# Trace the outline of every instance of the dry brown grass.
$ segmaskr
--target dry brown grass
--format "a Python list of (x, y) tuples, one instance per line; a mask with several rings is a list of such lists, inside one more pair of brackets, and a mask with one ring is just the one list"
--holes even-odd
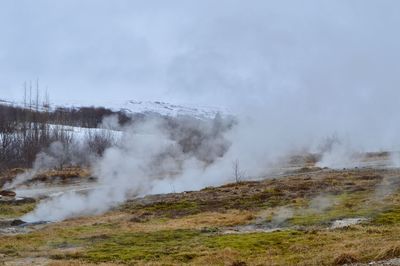
[(238, 257), (240, 257), (240, 253), (239, 252), (229, 248), (224, 249), (217, 252), (211, 252), (207, 253), (203, 256), (193, 262), (193, 265), (234, 265), (235, 262), (238, 262)]
[(335, 258), (333, 263), (336, 265), (338, 265), (349, 264), (358, 262), (359, 260), (356, 254), (347, 252), (341, 254)]
[(388, 245), (383, 247), (381, 252), (377, 255), (375, 259), (378, 260), (384, 260), (392, 258), (400, 257), (400, 245), (396, 244), (398, 245), (391, 245), (393, 246)]
[(75, 261), (69, 260), (54, 260), (43, 257), (36, 258), (32, 257), (34, 258), (13, 259), (7, 260), (9, 261), (4, 262), (4, 266), (24, 266), (33, 265), (40, 266), (44, 265), (49, 266), (108, 266), (121, 265), (123, 264), (111, 263), (90, 263), (83, 261), (73, 260)]
[(60, 261), (51, 260), (45, 265), (50, 266), (109, 266), (122, 265), (124, 264), (112, 263), (90, 263), (82, 261), (61, 260)]
[(39, 174), (30, 181), (35, 182), (39, 181), (44, 182), (50, 181), (55, 178), (59, 178), (64, 181), (68, 181), (68, 179), (75, 178), (86, 178), (91, 176), (89, 169), (78, 167), (65, 167), (67, 168), (49, 170)]
[[(141, 223), (139, 222), (132, 222), (131, 219), (132, 215), (120, 212), (107, 213), (106, 215), (94, 217), (86, 217), (69, 220), (49, 226), (46, 230), (55, 231), (65, 228), (70, 228), (84, 226), (94, 226), (104, 224), (112, 224), (120, 230), (127, 232), (152, 232), (166, 230), (189, 229), (199, 229), (213, 227), (219, 227), (232, 226), (246, 224), (255, 218), (255, 213), (248, 211), (234, 210), (230, 210), (223, 213), (213, 212), (207, 212), (199, 214), (191, 215), (175, 219), (153, 219), (149, 221)], [(112, 233), (116, 230), (112, 227), (104, 227), (88, 234), (84, 237), (88, 237), (94, 234), (105, 234)]]
[[(76, 167), (66, 167), (62, 169), (57, 169), (47, 170), (38, 174), (26, 183), (27, 184), (34, 182), (50, 182), (56, 179), (60, 180), (67, 183), (69, 180), (79, 178), (87, 178), (91, 177), (91, 173), (88, 168)], [(29, 169), (16, 168), (4, 172), (0, 174), (0, 188), (4, 184), (11, 181), (19, 174), (23, 173)]]

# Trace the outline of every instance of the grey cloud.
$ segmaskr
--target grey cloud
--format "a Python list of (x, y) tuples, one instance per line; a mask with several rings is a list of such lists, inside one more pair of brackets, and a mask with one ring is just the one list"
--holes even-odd
[(362, 1), (358, 0), (346, 1), (224, 1), (108, 1), (104, 0), (66, 1), (10, 1), (0, 3), (0, 92), (3, 98), (22, 98), (22, 81), (39, 77), (43, 86), (48, 86), (53, 101), (60, 103), (74, 101), (90, 104), (101, 104), (108, 101), (122, 102), (128, 99), (160, 100), (173, 102), (228, 107), (239, 113), (251, 116), (256, 112), (263, 115), (252, 119), (275, 126), (277, 137), (284, 131), (286, 139), (293, 140), (292, 132), (303, 137), (298, 141), (319, 136), (325, 137), (333, 132), (355, 136), (354, 140), (372, 149), (378, 146), (393, 147), (399, 127), (396, 121), (400, 61), (398, 29), (400, 22), (398, 1)]

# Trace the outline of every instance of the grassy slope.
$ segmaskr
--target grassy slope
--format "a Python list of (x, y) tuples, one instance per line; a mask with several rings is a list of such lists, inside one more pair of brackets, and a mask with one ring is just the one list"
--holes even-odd
[[(119, 208), (99, 217), (83, 217), (50, 225), (43, 229), (25, 235), (3, 236), (0, 242), (0, 254), (4, 254), (3, 261), (13, 261), (28, 257), (45, 257), (49, 263), (56, 265), (78, 265), (90, 263), (121, 263), (155, 265), (191, 264), (204, 265), (292, 265), (324, 265), (341, 264), (347, 262), (359, 262), (400, 257), (400, 193), (396, 192), (384, 198), (374, 198), (375, 189), (384, 179), (391, 178), (399, 174), (395, 171), (375, 170), (377, 171), (359, 170), (357, 171), (328, 171), (315, 174), (306, 173), (282, 179), (226, 185), (219, 188), (208, 188), (198, 192), (170, 195), (159, 197), (150, 197), (145, 200), (128, 202)], [(223, 234), (224, 228), (271, 220), (283, 205), (293, 210), (293, 216), (284, 223), (290, 230), (267, 233)], [(335, 219), (360, 216), (369, 217), (369, 221), (345, 229), (327, 230), (329, 222)], [(313, 198), (322, 195), (329, 197), (332, 204), (323, 210), (317, 210), (309, 207)], [(7, 213), (18, 215), (23, 212), (19, 209)], [(25, 206), (27, 212), (32, 206)]]

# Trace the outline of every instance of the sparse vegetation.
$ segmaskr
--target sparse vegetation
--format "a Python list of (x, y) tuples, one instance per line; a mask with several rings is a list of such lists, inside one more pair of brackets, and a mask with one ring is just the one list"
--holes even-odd
[(14, 204), (10, 204), (2, 202), (0, 202), (0, 219), (8, 219), (15, 218), (15, 219), (33, 210), (36, 205), (36, 203), (28, 203)]
[[(162, 264), (175, 265), (189, 264), (198, 265), (212, 264), (223, 265), (320, 265), (341, 265), (345, 263), (364, 262), (399, 257), (400, 213), (400, 195), (395, 193), (384, 199), (377, 200), (371, 197), (374, 186), (380, 182), (384, 176), (396, 175), (396, 171), (379, 170), (371, 172), (367, 170), (358, 171), (321, 171), (310, 176), (306, 173), (285, 178), (258, 182), (241, 182), (195, 192), (148, 197), (127, 202), (119, 208), (101, 216), (76, 218), (59, 223), (51, 224), (40, 230), (21, 235), (3, 237), (0, 243), (0, 253), (5, 255), (6, 260), (13, 260), (33, 255), (40, 258), (46, 258), (47, 262), (54, 265), (71, 265), (109, 263), (149, 264), (156, 265)], [(227, 233), (225, 232), (242, 226), (269, 223), (280, 207), (291, 208), (294, 214), (286, 222), (287, 229), (270, 232)], [(360, 216), (370, 218), (363, 223), (340, 229), (327, 229), (333, 220)], [(333, 204), (320, 211), (310, 207), (313, 198), (321, 194), (321, 191), (329, 194)], [(7, 206), (7, 217), (14, 217), (31, 209), (33, 205)], [(371, 245), (371, 241), (377, 244)]]

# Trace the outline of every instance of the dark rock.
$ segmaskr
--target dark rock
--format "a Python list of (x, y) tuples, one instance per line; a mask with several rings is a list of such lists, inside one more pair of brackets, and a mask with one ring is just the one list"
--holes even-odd
[(13, 220), (10, 225), (13, 226), (19, 226), (26, 223), (26, 222), (19, 219), (15, 219), (17, 220)]
[(6, 190), (2, 190), (1, 192), (0, 190), (0, 196), (7, 197), (15, 197), (16, 195), (17, 194), (13, 191)]
[(26, 197), (16, 200), (17, 204), (25, 204), (30, 203), (34, 203), (37, 201), (33, 198)]
[(25, 222), (17, 226), (22, 227), (34, 226), (39, 225), (48, 224), (51, 222), (47, 221), (39, 221), (35, 222)]

